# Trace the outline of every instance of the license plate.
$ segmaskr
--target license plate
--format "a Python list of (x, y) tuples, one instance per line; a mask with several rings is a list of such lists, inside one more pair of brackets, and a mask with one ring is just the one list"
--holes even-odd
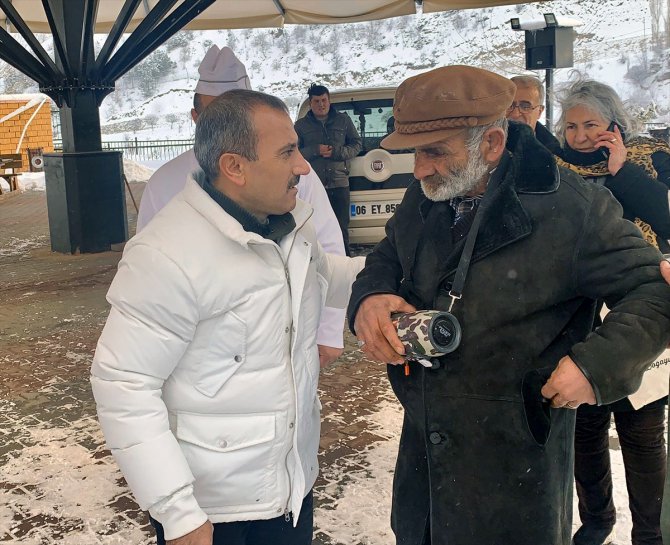
[(356, 203), (351, 203), (350, 208), (350, 218), (367, 217), (390, 217), (395, 211), (400, 202), (396, 201), (366, 201), (368, 202)]

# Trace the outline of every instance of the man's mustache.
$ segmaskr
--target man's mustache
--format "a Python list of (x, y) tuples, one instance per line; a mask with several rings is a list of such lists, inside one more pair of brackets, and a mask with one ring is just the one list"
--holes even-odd
[(297, 176), (293, 176), (289, 181), (288, 185), (288, 189), (292, 189), (293, 187), (297, 186), (300, 178), (300, 176), (295, 175)]
[(434, 175), (427, 176), (421, 179), (424, 183), (445, 183), (447, 180), (447, 178), (439, 174), (432, 174)]

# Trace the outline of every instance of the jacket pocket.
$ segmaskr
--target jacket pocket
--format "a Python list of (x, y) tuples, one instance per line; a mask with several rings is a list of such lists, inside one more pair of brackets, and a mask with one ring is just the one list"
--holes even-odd
[(346, 132), (345, 128), (339, 127), (332, 127), (332, 126), (327, 129), (328, 130), (329, 142), (331, 145), (335, 145), (344, 146), (346, 142)]
[(554, 369), (550, 367), (530, 370), (523, 377), (521, 386), (524, 411), (524, 416), (527, 428), (535, 442), (540, 446), (545, 446), (549, 439), (551, 431), (552, 423), (551, 419), (553, 410), (550, 405), (550, 400), (544, 399), (541, 393), (541, 389), (548, 379)]
[(221, 508), (240, 506), (262, 507), (263, 503), (276, 498), (278, 442), (276, 429), (282, 419), (280, 414), (268, 413), (241, 415), (208, 415), (188, 413), (178, 413), (175, 433), (195, 478), (194, 489), (196, 498), (202, 507)]
[(232, 312), (228, 312), (221, 316), (202, 322), (197, 333), (197, 342), (192, 343), (191, 356), (193, 360), (189, 366), (192, 380), (197, 390), (208, 397), (214, 397), (229, 379), (233, 376), (246, 360), (247, 342), (247, 326), (245, 322)]

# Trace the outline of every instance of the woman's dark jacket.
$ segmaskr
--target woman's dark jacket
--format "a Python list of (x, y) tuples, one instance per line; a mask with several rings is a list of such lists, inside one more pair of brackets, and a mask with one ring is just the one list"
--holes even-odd
[[(670, 340), (670, 288), (659, 275), (660, 253), (643, 241), (636, 226), (621, 218), (621, 207), (606, 190), (556, 166), (553, 155), (536, 141), (529, 127), (511, 127), (507, 145), (512, 151), (493, 173), (500, 178), (499, 188), (486, 205), (462, 299), (451, 310), (463, 326), (462, 342), (457, 350), (441, 359), (438, 369), (427, 369), (413, 362), (406, 377), (401, 366), (388, 366), (390, 382), (405, 411), (393, 489), (392, 526), (400, 545), (420, 545), (429, 527), (432, 545), (570, 545), (572, 505), (574, 410), (547, 409), (538, 391), (561, 357), (569, 354), (592, 383), (599, 404), (622, 398), (638, 387), (644, 369)], [(452, 209), (427, 200), (417, 182), (412, 184), (386, 229), (387, 236), (374, 249), (354, 284), (348, 316), (352, 325), (359, 305), (366, 296), (377, 293), (396, 293), (419, 308), (448, 309), (448, 292), (465, 240), (452, 245), (449, 231)], [(596, 301), (604, 298), (613, 310), (601, 328), (590, 335)]]
[[(328, 189), (349, 186), (349, 170), (350, 160), (357, 156), (361, 149), (362, 142), (349, 116), (336, 110), (331, 106), (327, 118), (324, 123), (315, 118), (311, 110), (302, 118), (296, 121), (295, 128), (299, 138), (299, 149), (302, 154), (316, 172), (324, 185)], [(331, 158), (320, 157), (319, 150), (319, 144), (331, 145), (333, 149)]]
[[(622, 206), (624, 218), (634, 221), (637, 217), (647, 224), (656, 235), (655, 240), (661, 252), (666, 253), (670, 252), (670, 245), (667, 240), (670, 236), (670, 203), (668, 197), (670, 186), (670, 154), (665, 151), (658, 151), (651, 154), (651, 162), (658, 176), (654, 178), (641, 167), (628, 159), (616, 175), (607, 174), (599, 176), (582, 173), (582, 177), (587, 181), (601, 184), (609, 189)], [(602, 170), (607, 170), (607, 160), (600, 151), (586, 153), (573, 150), (566, 143), (557, 155), (570, 164), (572, 168), (586, 171), (590, 168), (597, 169), (599, 164)], [(615, 412), (635, 410), (629, 399), (625, 398), (608, 405), (609, 409)], [(647, 407), (667, 404), (667, 395), (646, 405)], [(583, 414), (589, 414), (589, 407), (581, 408)], [(596, 326), (600, 325), (599, 311), (595, 321)], [(636, 137), (633, 142), (646, 139)], [(646, 141), (653, 142), (650, 138)]]
[[(670, 251), (670, 246), (667, 241), (670, 237), (670, 205), (668, 194), (670, 187), (670, 155), (661, 151), (651, 155), (653, 167), (659, 175), (654, 179), (639, 165), (627, 160), (617, 174), (591, 175), (580, 172), (583, 178), (588, 181), (602, 184), (609, 189), (622, 206), (624, 217), (632, 221), (638, 218), (649, 225), (656, 235), (659, 247), (664, 254)], [(605, 161), (600, 151), (585, 153), (574, 150), (565, 144), (560, 157), (577, 169), (586, 170)]]

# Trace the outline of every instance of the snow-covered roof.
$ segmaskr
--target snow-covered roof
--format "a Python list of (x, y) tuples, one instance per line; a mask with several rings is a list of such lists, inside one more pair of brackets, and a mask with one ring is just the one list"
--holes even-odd
[(40, 93), (28, 93), (24, 94), (12, 94), (0, 95), (0, 102), (28, 102), (35, 99), (42, 101), (41, 100), (47, 96), (41, 93)]

